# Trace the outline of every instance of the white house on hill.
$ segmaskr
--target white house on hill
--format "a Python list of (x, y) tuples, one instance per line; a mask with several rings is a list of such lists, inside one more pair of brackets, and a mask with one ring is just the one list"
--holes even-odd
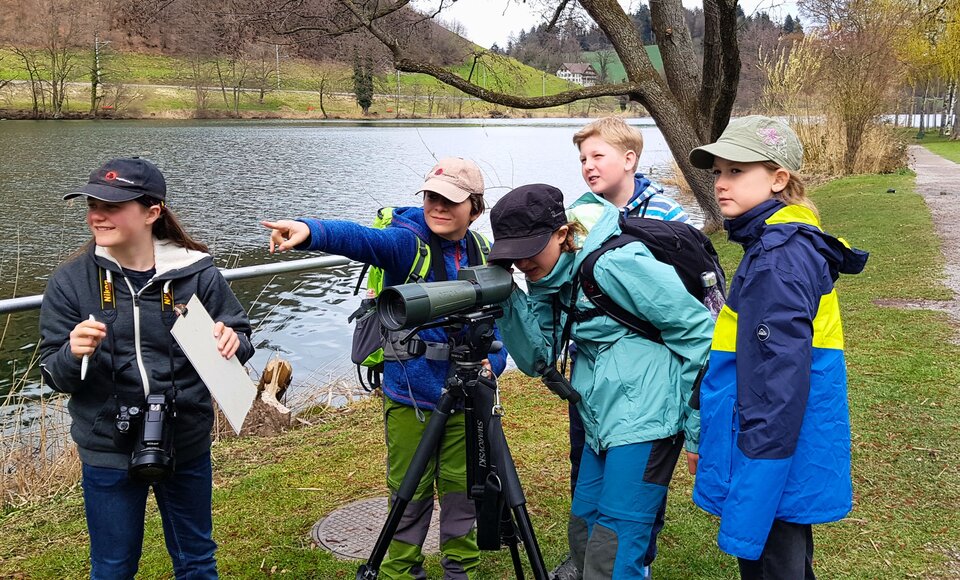
[(563, 63), (556, 74), (557, 77), (585, 86), (592, 86), (596, 84), (598, 75), (590, 63)]

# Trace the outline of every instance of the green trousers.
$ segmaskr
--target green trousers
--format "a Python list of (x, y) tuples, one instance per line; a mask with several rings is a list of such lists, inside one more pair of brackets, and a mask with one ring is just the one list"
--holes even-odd
[[(466, 441), (463, 411), (457, 411), (449, 417), (438, 448), (426, 467), (413, 498), (405, 510), (396, 533), (388, 548), (388, 552), (380, 568), (380, 577), (388, 579), (424, 579), (422, 546), (427, 535), (434, 506), (435, 489), (440, 503), (440, 546), (445, 579), (466, 579), (474, 577), (479, 561), (479, 552), (476, 541), (476, 514), (474, 502), (467, 497), (466, 465)], [(387, 455), (387, 483), (394, 495), (398, 491), (432, 413), (425, 411), (426, 421), (420, 423), (413, 408), (385, 398), (384, 409)]]

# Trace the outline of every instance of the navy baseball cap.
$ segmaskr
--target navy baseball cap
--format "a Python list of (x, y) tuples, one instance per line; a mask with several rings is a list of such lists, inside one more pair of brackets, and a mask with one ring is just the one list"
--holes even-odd
[(567, 223), (562, 191), (552, 186), (543, 184), (532, 184), (519, 187), (509, 192), (497, 202), (491, 211), (490, 219), (495, 241), (488, 257), (489, 261), (511, 261), (530, 258), (544, 249), (555, 231)]
[(160, 171), (153, 163), (137, 157), (112, 159), (91, 173), (87, 184), (76, 191), (65, 195), (62, 199), (66, 200), (81, 196), (86, 196), (108, 202), (119, 203), (147, 196), (161, 202), (165, 201), (166, 191), (165, 179)]

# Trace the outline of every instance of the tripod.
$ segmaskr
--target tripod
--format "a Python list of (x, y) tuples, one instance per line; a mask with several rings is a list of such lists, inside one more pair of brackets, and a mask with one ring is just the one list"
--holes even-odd
[(480, 550), (497, 550), (502, 545), (509, 546), (516, 576), (520, 579), (524, 578), (518, 545), (523, 542), (535, 580), (547, 580), (547, 572), (529, 516), (519, 478), (502, 429), (496, 381), (481, 365), (487, 354), (501, 348), (494, 341), (494, 319), (503, 313), (499, 307), (486, 307), (477, 312), (454, 316), (415, 327), (400, 341), (404, 343), (421, 330), (443, 326), (462, 332), (452, 332), (450, 355), (451, 369), (446, 386), (430, 418), (401, 484), (373, 550), (366, 563), (360, 566), (356, 576), (356, 580), (376, 580), (389, 544), (396, 532), (405, 509), (412, 499), (429, 461), (440, 443), (448, 418), (463, 403), (466, 427), (468, 494), (477, 504), (477, 539)]

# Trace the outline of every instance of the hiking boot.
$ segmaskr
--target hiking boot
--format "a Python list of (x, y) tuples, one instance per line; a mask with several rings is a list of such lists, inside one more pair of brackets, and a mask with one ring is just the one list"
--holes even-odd
[(562, 563), (549, 573), (550, 580), (582, 580), (583, 577), (581, 572), (577, 568), (573, 562), (570, 554), (568, 554)]

